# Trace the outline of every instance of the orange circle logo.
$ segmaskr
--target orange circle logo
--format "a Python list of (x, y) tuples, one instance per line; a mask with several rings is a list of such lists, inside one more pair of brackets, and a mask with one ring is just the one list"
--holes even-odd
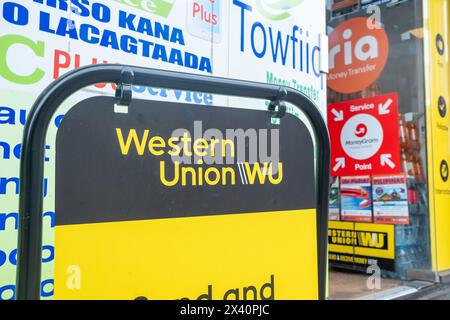
[(348, 20), (340, 24), (331, 34), (329, 38), (329, 63), (328, 86), (336, 92), (345, 93), (352, 93), (360, 91), (366, 88), (376, 80), (383, 70), (387, 61), (389, 48), (389, 41), (385, 31), (376, 20), (361, 17)]

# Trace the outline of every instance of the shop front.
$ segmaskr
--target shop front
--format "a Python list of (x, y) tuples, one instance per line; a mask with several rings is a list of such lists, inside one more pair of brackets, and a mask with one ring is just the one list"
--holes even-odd
[[(374, 285), (375, 289), (383, 289), (402, 284), (407, 280), (445, 281), (450, 265), (450, 186), (448, 168), (450, 158), (448, 101), (449, 97), (448, 39), (449, 1), (403, 1), (348, 1), (348, 6), (336, 5), (337, 1), (330, 1), (327, 9), (329, 46), (328, 103), (328, 123), (332, 146), (331, 172), (334, 182), (331, 189), (328, 242), (331, 273), (330, 290), (339, 296), (339, 277), (353, 277), (359, 281), (361, 294), (371, 293), (370, 277), (382, 276), (381, 286)], [(342, 273), (343, 269), (361, 273)]]

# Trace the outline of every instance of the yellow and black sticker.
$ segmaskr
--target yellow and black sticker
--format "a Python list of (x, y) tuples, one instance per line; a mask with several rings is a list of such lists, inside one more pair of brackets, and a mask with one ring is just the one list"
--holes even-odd
[(335, 263), (365, 267), (377, 263), (377, 265), (386, 270), (394, 270), (395, 266), (395, 250), (394, 225), (373, 224), (346, 222), (330, 221), (328, 233), (329, 253), (329, 260)]
[[(317, 222), (313, 142), (306, 126), (292, 115), (286, 115), (279, 125), (272, 125), (266, 112), (252, 110), (133, 100), (126, 114), (114, 113), (114, 98), (96, 97), (79, 102), (65, 117), (58, 132), (56, 164), (55, 299), (234, 299), (249, 300), (272, 299), (318, 299), (318, 279)], [(269, 144), (269, 154), (250, 159), (256, 141), (257, 148)], [(275, 148), (270, 142), (279, 138), (278, 159), (274, 160)], [(239, 160), (242, 133), (245, 157)]]

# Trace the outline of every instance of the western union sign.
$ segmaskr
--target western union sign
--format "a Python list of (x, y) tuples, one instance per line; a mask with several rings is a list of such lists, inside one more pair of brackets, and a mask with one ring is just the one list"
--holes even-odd
[[(55, 299), (171, 299), (230, 300), (317, 299), (319, 290), (318, 268), (317, 199), (314, 169), (314, 145), (308, 128), (294, 116), (284, 115), (280, 125), (272, 125), (266, 111), (143, 101), (133, 99), (126, 114), (114, 113), (114, 98), (94, 97), (80, 102), (68, 112), (58, 129), (56, 162)], [(350, 238), (365, 241), (365, 234), (351, 234)]]
[(344, 245), (350, 245), (368, 248), (387, 249), (387, 239), (388, 235), (387, 233), (379, 232), (353, 231), (334, 229), (330, 229), (329, 231), (331, 239), (331, 243), (335, 244)]
[(329, 255), (329, 260), (336, 264), (366, 267), (376, 262), (381, 268), (393, 271), (395, 266), (395, 237), (394, 226), (390, 225), (374, 224), (333, 221), (330, 221), (328, 233)]

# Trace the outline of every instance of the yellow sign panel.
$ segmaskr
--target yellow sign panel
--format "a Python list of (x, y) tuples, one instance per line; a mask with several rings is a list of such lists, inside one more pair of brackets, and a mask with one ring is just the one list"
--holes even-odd
[(329, 260), (338, 263), (365, 266), (369, 266), (375, 259), (379, 265), (389, 270), (394, 268), (395, 248), (394, 225), (372, 224), (334, 221), (330, 221), (328, 233), (329, 252)]
[(450, 124), (449, 65), (449, 35), (448, 24), (450, 20), (449, 13), (449, 3), (445, 0), (434, 0), (429, 1), (427, 25), (429, 29), (428, 36), (429, 54), (430, 60), (425, 69), (427, 77), (427, 134), (429, 181), (431, 250), (434, 271), (441, 271), (450, 269), (450, 181), (449, 175), (450, 157), (450, 145), (449, 128)]
[(392, 225), (372, 224), (355, 223), (355, 232), (359, 235), (358, 244), (355, 248), (355, 254), (360, 255), (377, 258), (394, 259), (395, 254), (394, 228)]
[(318, 285), (317, 250), (311, 244), (317, 241), (316, 228), (303, 228), (316, 225), (316, 210), (295, 210), (282, 212), (272, 212), (202, 217), (59, 226), (55, 230), (55, 238), (56, 250), (55, 299), (134, 299), (140, 297), (151, 299), (211, 299), (218, 300), (305, 299), (317, 299)]

